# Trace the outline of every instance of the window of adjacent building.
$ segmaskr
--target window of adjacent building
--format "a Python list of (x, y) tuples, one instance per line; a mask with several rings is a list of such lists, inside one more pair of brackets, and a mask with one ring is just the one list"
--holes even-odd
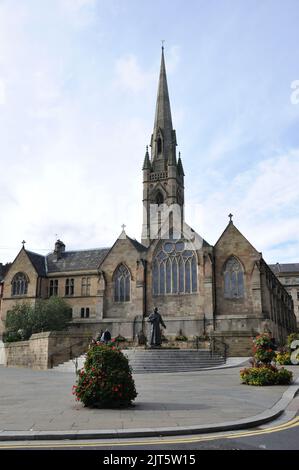
[(84, 277), (82, 278), (81, 289), (81, 295), (84, 296), (89, 296), (90, 294), (90, 277)]
[(82, 307), (81, 310), (81, 318), (89, 318), (90, 314), (90, 310), (89, 307), (85, 308)]
[(153, 295), (178, 294), (188, 294), (197, 292), (197, 262), (195, 252), (187, 248), (184, 241), (178, 241), (176, 242), (168, 241), (163, 243), (162, 247), (157, 253), (154, 259), (153, 266)]
[(244, 295), (244, 275), (242, 266), (240, 262), (233, 256), (227, 260), (225, 265), (224, 272), (224, 298), (242, 298)]
[(124, 264), (120, 264), (115, 271), (113, 276), (114, 286), (114, 300), (117, 302), (123, 302), (130, 301), (130, 290), (131, 276), (129, 270)]
[(68, 296), (73, 296), (74, 294), (74, 279), (72, 278), (68, 278), (66, 279), (65, 288), (65, 295)]
[(57, 296), (58, 294), (58, 280), (50, 280), (49, 289), (49, 296)]
[(27, 276), (23, 273), (17, 273), (14, 277), (12, 281), (12, 296), (20, 296), (25, 295), (27, 294), (28, 284), (28, 280)]

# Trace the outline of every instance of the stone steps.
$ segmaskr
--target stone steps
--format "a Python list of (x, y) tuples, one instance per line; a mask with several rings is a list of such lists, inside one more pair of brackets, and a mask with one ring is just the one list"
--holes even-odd
[[(226, 362), (223, 357), (217, 354), (211, 356), (209, 350), (192, 350), (150, 349), (146, 350), (132, 349), (130, 350), (123, 350), (123, 352), (127, 357), (134, 373), (159, 373), (195, 371), (206, 368), (220, 366)], [(75, 360), (71, 360), (54, 368), (54, 370), (64, 372), (75, 372)], [(77, 368), (79, 369), (83, 367), (85, 359), (85, 355), (81, 355), (77, 360)]]

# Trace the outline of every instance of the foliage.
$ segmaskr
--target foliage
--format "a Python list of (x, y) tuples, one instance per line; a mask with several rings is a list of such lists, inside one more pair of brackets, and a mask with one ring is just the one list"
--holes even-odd
[(289, 348), (285, 347), (281, 347), (276, 353), (275, 360), (276, 363), (282, 365), (290, 365), (292, 364), (291, 359), (291, 352)]
[(293, 341), (298, 340), (299, 340), (299, 333), (293, 333), (289, 335), (287, 339), (287, 347), (290, 348)]
[(71, 309), (68, 304), (64, 299), (57, 297), (53, 296), (48, 299), (44, 300), (40, 300), (36, 303), (33, 314), (32, 319), (32, 332), (36, 333), (44, 331), (60, 331), (66, 329), (68, 323), (71, 319)]
[(111, 408), (131, 405), (132, 401), (136, 398), (137, 394), (130, 366), (128, 360), (118, 348), (110, 344), (106, 345), (98, 342), (96, 344), (92, 344), (88, 350), (84, 367), (78, 371), (77, 384), (73, 386), (73, 393), (76, 397), (77, 401), (81, 401), (86, 407)]
[(22, 341), (23, 339), (21, 332), (4, 332), (3, 337), (3, 341), (7, 343), (11, 342), (15, 342)]
[(262, 365), (254, 367), (245, 368), (240, 371), (240, 375), (243, 383), (249, 385), (265, 386), (266, 385), (287, 385), (291, 383), (293, 378), (293, 374), (289, 371), (284, 368), (279, 369), (272, 365)]
[(118, 343), (125, 342), (128, 340), (123, 336), (119, 334), (120, 335), (116, 336), (112, 342)]
[(12, 309), (8, 311), (5, 322), (5, 326), (6, 330), (3, 336), (5, 341), (9, 342), (14, 341), (20, 341), (29, 339), (32, 333), (32, 322), (33, 308), (28, 302), (22, 302), (24, 303), (14, 305)]
[(273, 359), (274, 359), (275, 355), (275, 353), (273, 341), (270, 334), (266, 333), (262, 333), (253, 340), (253, 351), (255, 359), (260, 362), (264, 364), (270, 364)]
[(32, 334), (47, 331), (58, 331), (66, 329), (67, 325), (71, 318), (71, 309), (65, 300), (57, 297), (51, 297), (50, 299), (42, 300), (38, 300), (34, 306), (27, 303), (16, 304), (7, 314), (5, 325), (6, 331), (4, 337), (5, 341), (17, 341), (29, 339)]
[(187, 341), (188, 339), (183, 333), (181, 329), (180, 329), (178, 334), (175, 338), (176, 341)]

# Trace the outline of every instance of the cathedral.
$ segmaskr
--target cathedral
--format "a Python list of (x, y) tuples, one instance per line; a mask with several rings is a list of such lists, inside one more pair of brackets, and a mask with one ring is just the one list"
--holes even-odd
[(141, 331), (147, 333), (148, 324), (146, 318), (157, 306), (166, 325), (165, 336), (170, 339), (180, 334), (190, 338), (213, 338), (225, 344), (229, 355), (250, 355), (252, 337), (261, 332), (270, 331), (279, 344), (284, 344), (287, 335), (296, 330), (296, 320), (292, 298), (264, 260), (261, 253), (253, 246), (237, 228), (230, 213), (228, 224), (213, 247), (187, 224), (184, 213), (184, 171), (181, 157), (176, 150), (177, 144), (176, 133), (173, 127), (163, 48), (162, 53), (154, 125), (149, 148), (147, 146), (142, 168), (143, 186), (143, 221), (140, 242), (129, 237), (125, 231), (125, 226), (112, 247), (77, 251), (69, 251), (61, 240), (57, 240), (53, 251), (46, 256), (26, 250), (25, 243), (4, 276), (2, 284), (0, 335), (4, 331), (6, 314), (16, 303), (26, 300), (34, 304), (36, 299), (56, 296), (65, 297), (72, 309), (71, 331), (90, 331), (94, 334), (100, 330), (108, 328), (114, 337), (119, 334), (136, 342)]

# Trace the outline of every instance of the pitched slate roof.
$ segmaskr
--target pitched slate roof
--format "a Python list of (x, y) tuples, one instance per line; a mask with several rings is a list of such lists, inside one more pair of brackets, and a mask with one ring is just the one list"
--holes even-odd
[(111, 248), (100, 248), (102, 249), (97, 249), (74, 251), (67, 251), (62, 253), (60, 258), (57, 261), (56, 255), (53, 253), (48, 254), (46, 257), (47, 272), (51, 273), (69, 271), (92, 270), (97, 269)]
[(277, 263), (275, 264), (270, 264), (269, 266), (271, 269), (275, 274), (284, 273), (294, 273), (299, 272), (299, 263), (285, 263), (283, 264)]
[(42, 255), (26, 250), (25, 250), (30, 260), (37, 272), (39, 276), (46, 276), (46, 270), (45, 257)]
[(143, 245), (140, 243), (135, 239), (130, 238), (127, 234), (126, 236), (128, 240), (129, 239), (130, 241), (138, 251), (143, 252), (147, 250), (148, 248)]

